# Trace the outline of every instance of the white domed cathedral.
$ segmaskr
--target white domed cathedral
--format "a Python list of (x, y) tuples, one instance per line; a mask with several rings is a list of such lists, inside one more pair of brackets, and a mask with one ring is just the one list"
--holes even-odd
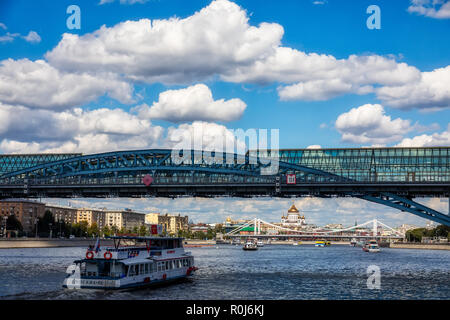
[(281, 224), (283, 227), (295, 229), (299, 229), (305, 226), (306, 226), (305, 217), (301, 215), (300, 214), (299, 210), (296, 208), (295, 204), (292, 204), (292, 205), (287, 212), (287, 216), (283, 215), (281, 219)]

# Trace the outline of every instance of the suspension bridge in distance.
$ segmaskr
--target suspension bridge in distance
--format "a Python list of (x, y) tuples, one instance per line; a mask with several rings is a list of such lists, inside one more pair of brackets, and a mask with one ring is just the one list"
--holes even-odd
[[(270, 223), (258, 218), (255, 218), (223, 235), (226, 237), (235, 238), (237, 237), (246, 238), (250, 237), (255, 238), (270, 238), (285, 239), (289, 238), (302, 239), (326, 239), (345, 240), (358, 239), (362, 240), (373, 239), (403, 239), (405, 235), (376, 219), (371, 220), (348, 228), (327, 230), (319, 228), (316, 230), (297, 230)], [(389, 234), (382, 234), (379, 229), (381, 227), (389, 231)], [(242, 230), (248, 230), (250, 227), (251, 231), (249, 232), (242, 233)], [(363, 228), (367, 226), (372, 226), (369, 230), (367, 228)]]
[(358, 148), (336, 149), (295, 149), (251, 151), (244, 155), (198, 150), (166, 150), (162, 149), (119, 151), (90, 155), (70, 154), (0, 155), (0, 199), (11, 198), (63, 198), (164, 197), (282, 197), (286, 198), (306, 196), (327, 198), (334, 197), (354, 197), (417, 215), (450, 227), (450, 215), (426, 206), (413, 199), (423, 197), (450, 197), (450, 147), (432, 147), (427, 148)]

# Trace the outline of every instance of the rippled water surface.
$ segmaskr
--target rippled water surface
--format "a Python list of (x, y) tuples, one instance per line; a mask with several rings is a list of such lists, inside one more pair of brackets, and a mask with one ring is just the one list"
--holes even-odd
[[(65, 269), (74, 260), (84, 256), (85, 248), (62, 248), (6, 249), (0, 250), (0, 298), (7, 299), (450, 299), (450, 251), (401, 249), (383, 248), (381, 253), (376, 254), (366, 253), (359, 248), (339, 245), (323, 248), (306, 245), (295, 246), (281, 245), (266, 246), (256, 251), (243, 251), (240, 246), (221, 245), (214, 247), (186, 249), (194, 254), (199, 269), (194, 277), (187, 281), (159, 288), (138, 290), (128, 292), (73, 290), (62, 289), (61, 285), (65, 275)], [(371, 265), (378, 265), (381, 271), (381, 290), (371, 290), (367, 288), (367, 268)]]

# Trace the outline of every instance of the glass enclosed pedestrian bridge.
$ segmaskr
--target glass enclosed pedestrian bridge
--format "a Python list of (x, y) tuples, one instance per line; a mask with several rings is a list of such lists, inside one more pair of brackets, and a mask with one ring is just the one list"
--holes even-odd
[(332, 173), (352, 181), (367, 182), (450, 182), (450, 147), (430, 147), (428, 148), (362, 148), (340, 149), (303, 149), (279, 150), (280, 161), (304, 166), (321, 170)]
[[(450, 147), (426, 147), (424, 148), (350, 148), (328, 149), (283, 149), (278, 151), (278, 159), (281, 163), (292, 164), (306, 168), (310, 168), (341, 177), (342, 181), (375, 182), (450, 182)], [(103, 161), (104, 167), (114, 169), (110, 162), (120, 162), (126, 167), (131, 168), (135, 164), (145, 170), (146, 163), (154, 169), (154, 164), (160, 164), (158, 169), (164, 170), (170, 160), (165, 153), (159, 154), (156, 150), (145, 154), (141, 151), (131, 151), (93, 155), (71, 154), (58, 154), (0, 155), (0, 178), (4, 176), (13, 177), (16, 171), (18, 177), (37, 171), (39, 167), (43, 173), (47, 167), (49, 172), (56, 165), (69, 165), (75, 161), (84, 161), (86, 165), (90, 164), (100, 169)], [(301, 180), (305, 176), (312, 178), (312, 173), (298, 170), (292, 168), (291, 172), (297, 173), (297, 179)], [(272, 157), (271, 151), (266, 152), (262, 155), (254, 151), (249, 151), (250, 157)], [(228, 164), (215, 163), (210, 166), (219, 169), (234, 169)], [(183, 166), (179, 166), (179, 171), (171, 173), (180, 176), (184, 175)], [(201, 162), (194, 165), (198, 168), (209, 166)], [(215, 170), (214, 174), (219, 175), (229, 173), (224, 171)], [(47, 176), (44, 174), (32, 174), (30, 176)], [(232, 172), (245, 174), (244, 170), (240, 172)], [(74, 171), (75, 176), (81, 173)], [(125, 173), (119, 176), (130, 176)], [(50, 176), (57, 177), (58, 173)], [(162, 174), (161, 176), (171, 176)]]
[(244, 155), (230, 154), (197, 150), (166, 150), (162, 149), (119, 151), (90, 155), (72, 154), (0, 155), (0, 198), (41, 197), (173, 197), (213, 197), (217, 196), (248, 197), (262, 196), (281, 197), (313, 196), (320, 197), (356, 197), (413, 213), (450, 226), (450, 217), (411, 200), (418, 197), (450, 197), (450, 147), (426, 147), (421, 148), (372, 148), (294, 149), (251, 151)]

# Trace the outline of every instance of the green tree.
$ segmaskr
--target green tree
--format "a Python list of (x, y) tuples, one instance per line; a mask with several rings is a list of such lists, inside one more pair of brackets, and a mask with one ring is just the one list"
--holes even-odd
[(6, 229), (8, 230), (23, 231), (23, 228), (21, 223), (17, 218), (15, 215), (9, 215), (6, 221)]
[(148, 231), (147, 227), (145, 225), (141, 225), (139, 229), (139, 235), (141, 236), (145, 236), (149, 234)]
[(113, 225), (111, 228), (111, 231), (112, 235), (117, 235), (119, 232), (119, 228), (118, 230), (117, 226)]
[(104, 237), (110, 236), (112, 235), (112, 231), (110, 227), (108, 226), (104, 226), (101, 231), (101, 232)]
[(38, 232), (40, 233), (49, 234), (50, 232), (50, 228), (54, 229), (55, 225), (55, 220), (51, 211), (47, 210), (44, 214), (43, 217), (39, 218), (38, 227)]
[(89, 237), (95, 237), (99, 235), (100, 231), (98, 227), (97, 223), (93, 222), (92, 225), (87, 228), (87, 233)]

